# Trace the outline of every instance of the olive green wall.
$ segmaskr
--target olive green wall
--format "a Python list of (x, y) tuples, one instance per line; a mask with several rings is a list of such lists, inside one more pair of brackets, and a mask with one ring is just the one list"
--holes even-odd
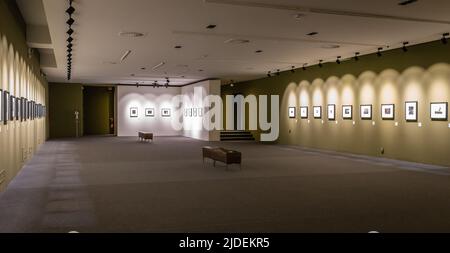
[(83, 86), (79, 84), (49, 83), (49, 116), (50, 134), (50, 138), (61, 138), (76, 137), (76, 130), (75, 111), (79, 111), (79, 123), (78, 121), (79, 136), (83, 136)]
[(105, 135), (110, 134), (109, 120), (110, 116), (114, 117), (114, 91), (107, 87), (103, 87), (85, 86), (83, 91), (84, 107), (84, 135)]
[[(16, 97), (22, 97), (36, 102), (48, 107), (48, 103), (47, 82), (40, 72), (39, 57), (37, 50), (29, 56), (25, 35), (25, 24), (15, 4), (15, 1), (9, 0), (0, 0), (0, 89), (7, 91), (12, 95)], [(16, 119), (12, 121), (8, 121), (6, 125), (0, 123), (0, 191), (4, 190), (8, 184), (39, 148), (40, 145), (47, 139), (48, 127), (48, 122), (46, 118), (36, 118), (32, 120), (21, 121)]]
[[(284, 72), (277, 76), (237, 84), (233, 87), (222, 86), (222, 96), (240, 93), (258, 95), (280, 95), (280, 136), (276, 143), (298, 145), (308, 147), (399, 159), (445, 165), (450, 165), (450, 130), (448, 121), (430, 121), (430, 102), (450, 102), (450, 47), (437, 41), (410, 47), (406, 53), (401, 50), (384, 51), (380, 58), (376, 54), (360, 57), (358, 61), (352, 60), (343, 62), (339, 65), (335, 63), (325, 63), (322, 68), (315, 66), (308, 67), (306, 71), (299, 69), (294, 73)], [(406, 122), (404, 118), (405, 101), (419, 101), (419, 122)], [(396, 117), (394, 121), (381, 120), (380, 104), (395, 104)], [(360, 120), (359, 104), (373, 104), (373, 120)], [(346, 104), (353, 105), (353, 120), (342, 120), (342, 107)], [(327, 120), (326, 108), (328, 104), (336, 104), (336, 121)], [(299, 106), (309, 106), (309, 119), (299, 119)], [(312, 106), (322, 106), (322, 120), (312, 118)], [(290, 106), (297, 107), (297, 119), (289, 119), (287, 112)], [(260, 136), (256, 130), (256, 137)], [(384, 154), (380, 153), (383, 147)]]

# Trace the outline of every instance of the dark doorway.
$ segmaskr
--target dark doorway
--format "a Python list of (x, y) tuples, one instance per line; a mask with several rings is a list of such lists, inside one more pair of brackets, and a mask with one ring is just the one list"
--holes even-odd
[(114, 108), (115, 87), (105, 87), (85, 86), (83, 91), (84, 125), (84, 135), (110, 135), (115, 133), (115, 113)]

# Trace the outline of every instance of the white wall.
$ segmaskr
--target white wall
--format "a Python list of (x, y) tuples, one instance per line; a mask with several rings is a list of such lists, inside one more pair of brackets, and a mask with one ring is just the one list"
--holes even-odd
[[(141, 86), (139, 88), (134, 86), (119, 86), (117, 90), (118, 112), (118, 136), (137, 136), (138, 131), (147, 131), (152, 132), (155, 136), (178, 136), (182, 134), (181, 131), (174, 130), (171, 124), (171, 117), (181, 117), (172, 105), (171, 101), (173, 97), (181, 93), (181, 88), (164, 88), (143, 87)], [(155, 108), (155, 117), (145, 117), (145, 108)], [(168, 108), (171, 109), (171, 117), (161, 117), (161, 108)], [(130, 107), (138, 107), (138, 118), (130, 118)]]
[[(220, 96), (220, 80), (214, 80), (210, 81), (206, 81), (191, 85), (183, 87), (181, 91), (183, 95), (189, 96), (189, 102), (184, 104), (182, 108), (202, 108), (203, 116), (205, 112), (205, 109), (202, 105), (203, 98), (209, 95), (216, 95)], [(208, 131), (203, 128), (203, 118), (199, 116), (195, 117), (183, 117), (183, 136), (189, 137), (191, 138), (209, 141), (219, 141), (220, 137), (220, 131)], [(194, 92), (195, 88), (201, 88), (202, 92), (201, 97), (194, 97)]]

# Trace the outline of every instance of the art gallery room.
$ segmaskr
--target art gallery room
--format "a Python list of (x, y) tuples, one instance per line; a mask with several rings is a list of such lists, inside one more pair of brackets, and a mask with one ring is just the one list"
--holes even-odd
[(448, 107), (450, 100), (450, 0), (380, 0), (376, 1), (330, 0), (0, 0), (0, 232), (7, 233), (317, 233), (419, 233), (450, 232), (450, 125)]

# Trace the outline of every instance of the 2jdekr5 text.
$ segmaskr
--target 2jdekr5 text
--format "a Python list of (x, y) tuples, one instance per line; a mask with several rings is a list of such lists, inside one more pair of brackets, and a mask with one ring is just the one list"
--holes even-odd
[(241, 238), (235, 237), (229, 238), (225, 238), (221, 241), (217, 241), (205, 239), (194, 239), (187, 237), (184, 239), (180, 240), (179, 245), (180, 248), (203, 248), (209, 251), (214, 247), (222, 247), (227, 249), (244, 248), (268, 248), (270, 245), (269, 238)]

